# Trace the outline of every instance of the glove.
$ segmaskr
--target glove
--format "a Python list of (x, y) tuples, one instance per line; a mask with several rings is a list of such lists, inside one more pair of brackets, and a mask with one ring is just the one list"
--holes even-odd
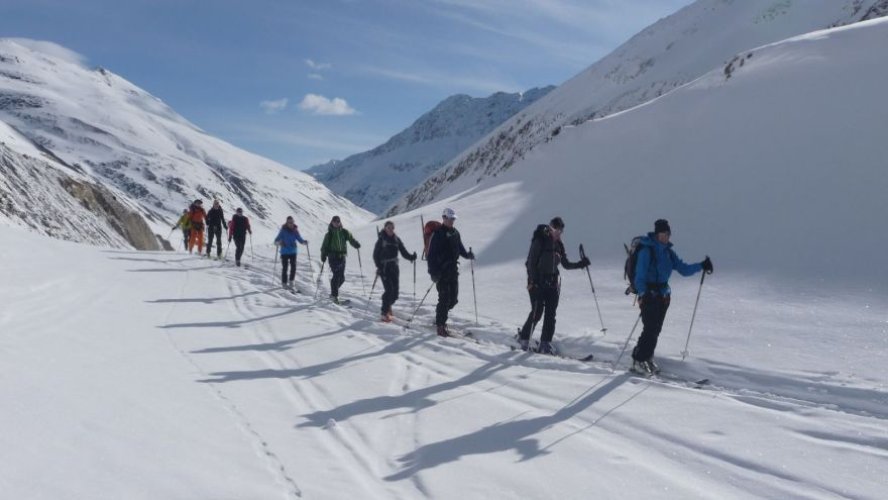
[(231, 242), (232, 241), (232, 237), (230, 235), (228, 238), (228, 242)]
[(361, 247), (360, 243), (356, 242), (355, 243), (355, 247), (356, 249), (360, 249)]
[(439, 279), (440, 281), (440, 276), (438, 275), (431, 275), (431, 278), (434, 283), (438, 283)]
[(321, 258), (322, 263), (324, 263), (326, 260), (326, 255), (322, 255)]
[(382, 270), (380, 268), (376, 268), (376, 274), (377, 276), (381, 276), (382, 274)]
[(475, 256), (473, 252), (471, 251), (469, 251), (467, 255), (467, 258), (470, 260), (475, 260)]
[(707, 255), (705, 259), (705, 260), (701, 262), (702, 270), (708, 274), (712, 274), (714, 269), (711, 261), (709, 257)]
[(174, 226), (170, 229), (174, 230), (178, 227), (176, 226)]
[(306, 246), (308, 246), (309, 242), (308, 240), (305, 240), (303, 244)]
[(591, 263), (587, 256), (583, 256), (580, 262), (579, 263), (581, 268), (585, 268), (590, 266)]
[(637, 303), (640, 309), (643, 305), (644, 299), (644, 296), (640, 295), (637, 298)]
[(276, 247), (280, 247), (282, 244), (282, 242), (280, 241), (275, 241), (274, 243)]
[(411, 257), (411, 262), (415, 262), (417, 259), (417, 254), (418, 253), (414, 252)]
[(536, 286), (531, 280), (527, 285), (527, 289), (528, 291), (532, 291), (535, 287)]

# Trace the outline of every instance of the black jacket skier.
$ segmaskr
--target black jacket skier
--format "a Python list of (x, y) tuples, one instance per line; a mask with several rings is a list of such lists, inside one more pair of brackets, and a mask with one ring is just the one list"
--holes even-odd
[(442, 213), (442, 224), (433, 234), (431, 238), (427, 257), (429, 274), (436, 285), (438, 293), (438, 303), (436, 309), (436, 317), (437, 335), (442, 336), (449, 336), (446, 326), (449, 311), (458, 303), (458, 258), (474, 259), (474, 254), (466, 251), (462, 243), (460, 234), (453, 226), (456, 219), (456, 214), (454, 210), (447, 208)]
[(380, 232), (373, 253), (373, 258), (377, 271), (377, 275), (381, 279), (384, 290), (382, 297), (381, 317), (383, 321), (388, 322), (393, 321), (392, 306), (397, 299), (399, 294), (399, 276), (398, 253), (410, 262), (416, 261), (417, 253), (410, 254), (404, 246), (402, 241), (394, 232), (394, 222), (387, 221), (382, 232)]
[(550, 354), (555, 352), (551, 345), (555, 327), (555, 318), (560, 295), (560, 281), (559, 264), (566, 269), (581, 269), (587, 267), (590, 263), (586, 257), (575, 263), (569, 261), (561, 238), (564, 228), (564, 223), (561, 217), (554, 217), (548, 225), (540, 224), (534, 232), (526, 263), (528, 281), (527, 286), (532, 308), (519, 336), (519, 342), (523, 350), (528, 350), (529, 340), (533, 329), (545, 312), (542, 331), (539, 352)]
[(237, 266), (241, 265), (241, 258), (244, 251), (246, 238), (247, 233), (252, 234), (249, 218), (243, 215), (241, 208), (237, 208), (236, 212), (229, 222), (228, 227), (228, 238), (229, 242), (234, 241), (236, 250), (235, 257), (235, 262)]
[(208, 236), (207, 245), (207, 256), (209, 257), (211, 253), (211, 249), (215, 238), (217, 246), (217, 257), (221, 258), (222, 252), (222, 235), (223, 227), (228, 225), (225, 220), (224, 213), (219, 201), (215, 200), (211, 209), (207, 212), (206, 223)]

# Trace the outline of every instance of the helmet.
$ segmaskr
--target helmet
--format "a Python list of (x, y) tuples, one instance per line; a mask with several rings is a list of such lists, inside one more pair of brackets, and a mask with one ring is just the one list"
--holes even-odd
[(453, 209), (449, 208), (445, 208), (442, 213), (442, 217), (454, 220), (458, 219), (456, 213)]

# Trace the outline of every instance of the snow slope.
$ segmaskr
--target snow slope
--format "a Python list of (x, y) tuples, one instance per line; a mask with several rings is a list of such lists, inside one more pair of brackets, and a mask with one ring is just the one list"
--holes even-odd
[[(309, 237), (325, 230), (327, 220), (336, 212), (349, 221), (365, 220), (371, 215), (331, 192), (308, 175), (239, 149), (207, 134), (177, 114), (160, 100), (106, 69), (87, 69), (77, 55), (51, 43), (16, 39), (0, 39), (0, 123), (27, 139), (9, 147), (20, 156), (13, 161), (22, 163), (21, 156), (36, 148), (42, 152), (38, 158), (102, 185), (140, 213), (155, 233), (165, 237), (183, 209), (194, 199), (220, 198), (229, 218), (236, 206), (242, 206), (263, 238), (281, 224), (287, 215), (293, 215)], [(59, 223), (56, 214), (65, 210), (61, 204), (45, 211), (50, 225)], [(62, 189), (52, 195), (59, 199), (71, 198)], [(109, 237), (95, 243), (119, 244), (118, 240)], [(14, 225), (19, 218), (13, 213), (6, 213)], [(91, 239), (81, 234), (70, 238), (80, 241)], [(21, 198), (30, 193), (15, 193)]]
[[(675, 281), (675, 296), (657, 354), (664, 369), (681, 377), (712, 379), (709, 387), (640, 380), (611, 369), (637, 312), (611, 282), (598, 287), (609, 335), (600, 335), (583, 273), (565, 272), (557, 339), (563, 351), (576, 355), (592, 352), (603, 362), (589, 364), (511, 351), (508, 345), (517, 322), (526, 312), (520, 259), (494, 265), (480, 260), (477, 270), (481, 327), (472, 326), (481, 344), (437, 339), (426, 325), (434, 315), (433, 305), (422, 306), (413, 330), (375, 322), (376, 300), (365, 306), (354, 260), (342, 293), (355, 301), (351, 309), (312, 299), (314, 270), (300, 257), (299, 287), (308, 293), (294, 296), (273, 286), (270, 261), (259, 252), (253, 268), (218, 267), (183, 253), (106, 250), (49, 239), (11, 229), (0, 233), (1, 299), (6, 306), (0, 318), (0, 389), (5, 405), (0, 417), (0, 490), (5, 498), (53, 499), (140, 498), (530, 498), (882, 498), (886, 451), (888, 328), (888, 300), (811, 289), (800, 295), (777, 294), (742, 276), (714, 274), (706, 286), (688, 362), (677, 360), (692, 305), (694, 280)], [(453, 321), (460, 329), (472, 324), (468, 273)], [(402, 297), (394, 312), (402, 319), (413, 310), (407, 265), (402, 266)], [(476, 232), (495, 230), (476, 221), (467, 231), (467, 243), (482, 243)], [(402, 229), (408, 248), (418, 248), (419, 234)], [(417, 291), (420, 296), (430, 282), (421, 271)], [(373, 228), (357, 230), (364, 241)]]
[(499, 92), (485, 98), (474, 98), (461, 94), (448, 97), (418, 119), (410, 126), (376, 148), (344, 159), (313, 167), (307, 171), (335, 192), (342, 195), (367, 210), (378, 213), (387, 208), (402, 195), (507, 119), (547, 94), (555, 87), (534, 88), (522, 93), (511, 94)]
[(647, 102), (673, 90), (724, 64), (746, 50), (812, 31), (882, 16), (888, 14), (888, 0), (699, 0), (643, 30), (609, 55), (594, 64), (509, 120), (408, 193), (386, 212), (390, 214), (401, 212), (459, 193), (483, 180), (507, 171), (541, 144), (559, 140), (558, 136), (563, 127), (606, 116)]

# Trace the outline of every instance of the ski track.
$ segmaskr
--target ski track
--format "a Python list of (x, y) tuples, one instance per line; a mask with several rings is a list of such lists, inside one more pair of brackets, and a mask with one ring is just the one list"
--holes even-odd
[[(314, 277), (297, 276), (297, 285), (304, 293), (296, 295), (273, 287), (275, 277), (253, 266), (237, 276), (227, 266), (219, 273), (227, 280), (233, 307), (242, 318), (262, 317), (263, 308), (300, 306), (319, 316), (322, 322), (358, 332), (350, 334), (377, 350), (372, 355), (396, 359), (397, 376), (390, 382), (389, 393), (405, 394), (435, 385), (435, 380), (458, 381), (446, 389), (434, 392), (436, 405), (465, 396), (484, 394), (514, 408), (519, 416), (529, 411), (540, 411), (540, 401), (564, 408), (571, 404), (521, 381), (542, 371), (573, 372), (602, 378), (591, 388), (578, 396), (574, 402), (607, 380), (623, 376), (621, 371), (612, 372), (609, 361), (584, 362), (502, 350), (512, 336), (490, 332), (491, 325), (473, 329), (478, 343), (455, 339), (438, 339), (431, 330), (421, 326), (431, 318), (430, 307), (425, 304), (409, 327), (376, 323), (373, 305), (361, 297), (355, 297), (350, 308), (314, 300), (311, 290)], [(874, 419), (887, 419), (882, 391), (830, 385), (832, 374), (816, 373), (806, 379), (807, 389), (801, 395), (797, 380), (782, 375), (755, 373), (705, 360), (696, 360), (703, 363), (705, 377), (696, 373), (685, 382), (659, 379), (625, 378), (638, 388), (612, 407), (573, 416), (556, 424), (568, 433), (543, 447), (548, 449), (577, 434), (617, 456), (625, 454), (626, 445), (646, 452), (641, 444), (657, 439), (666, 445), (662, 449), (680, 449), (680, 459), (662, 454), (653, 457), (654, 465), (644, 465), (650, 475), (660, 476), (668, 483), (685, 474), (689, 462), (716, 473), (709, 479), (700, 474), (695, 494), (705, 496), (707, 481), (728, 481), (743, 494), (820, 497), (844, 496), (848, 494), (824, 484), (772, 469), (717, 449), (669, 435), (627, 416), (603, 421), (654, 386), (729, 399), (769, 411), (804, 413), (811, 410), (836, 411)], [(392, 457), (393, 449), (420, 449), (428, 445), (421, 438), (421, 409), (405, 408), (401, 411), (389, 409), (383, 418), (399, 418), (399, 428), (412, 429), (381, 439), (356, 425), (331, 419), (322, 429), (330, 439), (320, 439), (330, 454), (358, 467), (344, 467), (369, 496), (380, 498), (410, 498), (382, 483), (379, 465), (384, 463), (389, 472), (403, 470), (405, 460)], [(267, 368), (283, 372), (307, 368), (298, 362), (297, 350), (289, 349), (295, 343), (323, 341), (323, 337), (283, 340), (276, 335), (272, 317), (254, 323), (250, 331), (256, 342), (269, 348), (256, 352)], [(286, 377), (279, 380), (288, 400), (296, 413), (329, 412), (341, 406), (313, 376)], [(216, 383), (210, 383), (217, 396), (264, 451), (265, 459), (276, 464), (276, 474), (292, 487), (288, 494), (302, 495), (300, 490), (268, 445)], [(885, 459), (887, 443), (853, 439), (837, 434), (799, 431), (804, 439)], [(435, 354), (442, 351), (483, 361), (492, 366), (479, 379), (457, 382), (468, 375), (440, 360)], [(420, 496), (433, 495), (420, 473), (410, 474), (410, 484)], [(205, 376), (194, 360), (177, 346), (168, 329), (168, 339), (182, 356)], [(348, 360), (336, 363), (333, 369), (361, 362), (362, 350)], [(706, 378), (723, 383), (694, 388), (692, 379)], [(385, 351), (393, 342), (405, 342), (415, 348)], [(585, 431), (597, 426), (614, 433), (603, 438), (600, 432), (593, 436)], [(453, 325), (464, 331), (470, 322), (454, 317)], [(404, 299), (395, 307), (413, 310), (413, 304)], [(387, 449), (374, 449), (374, 442), (392, 442)], [(750, 388), (747, 384), (774, 388), (767, 392)], [(172, 303), (165, 321), (169, 320), (176, 306)], [(179, 295), (183, 298), (188, 272)], [(347, 282), (345, 292), (358, 284)], [(477, 390), (480, 382), (490, 386)], [(521, 373), (500, 373), (507, 369)]]
[[(234, 401), (227, 396), (217, 384), (208, 383), (213, 395), (233, 418), (237, 427), (251, 443), (258, 457), (264, 460), (265, 464), (277, 483), (281, 484), (285, 489), (285, 497), (302, 497), (302, 492), (298, 485), (276, 453), (271, 448), (270, 444), (257, 430), (246, 416), (238, 407)], [(198, 375), (206, 377), (206, 374), (191, 354), (182, 348), (175, 339), (173, 330), (165, 329), (166, 336), (174, 350), (187, 362)], [(185, 272), (179, 292), (179, 299), (184, 298), (192, 268), (185, 265)], [(170, 305), (162, 323), (167, 324), (177, 308), (179, 301), (173, 301)]]

